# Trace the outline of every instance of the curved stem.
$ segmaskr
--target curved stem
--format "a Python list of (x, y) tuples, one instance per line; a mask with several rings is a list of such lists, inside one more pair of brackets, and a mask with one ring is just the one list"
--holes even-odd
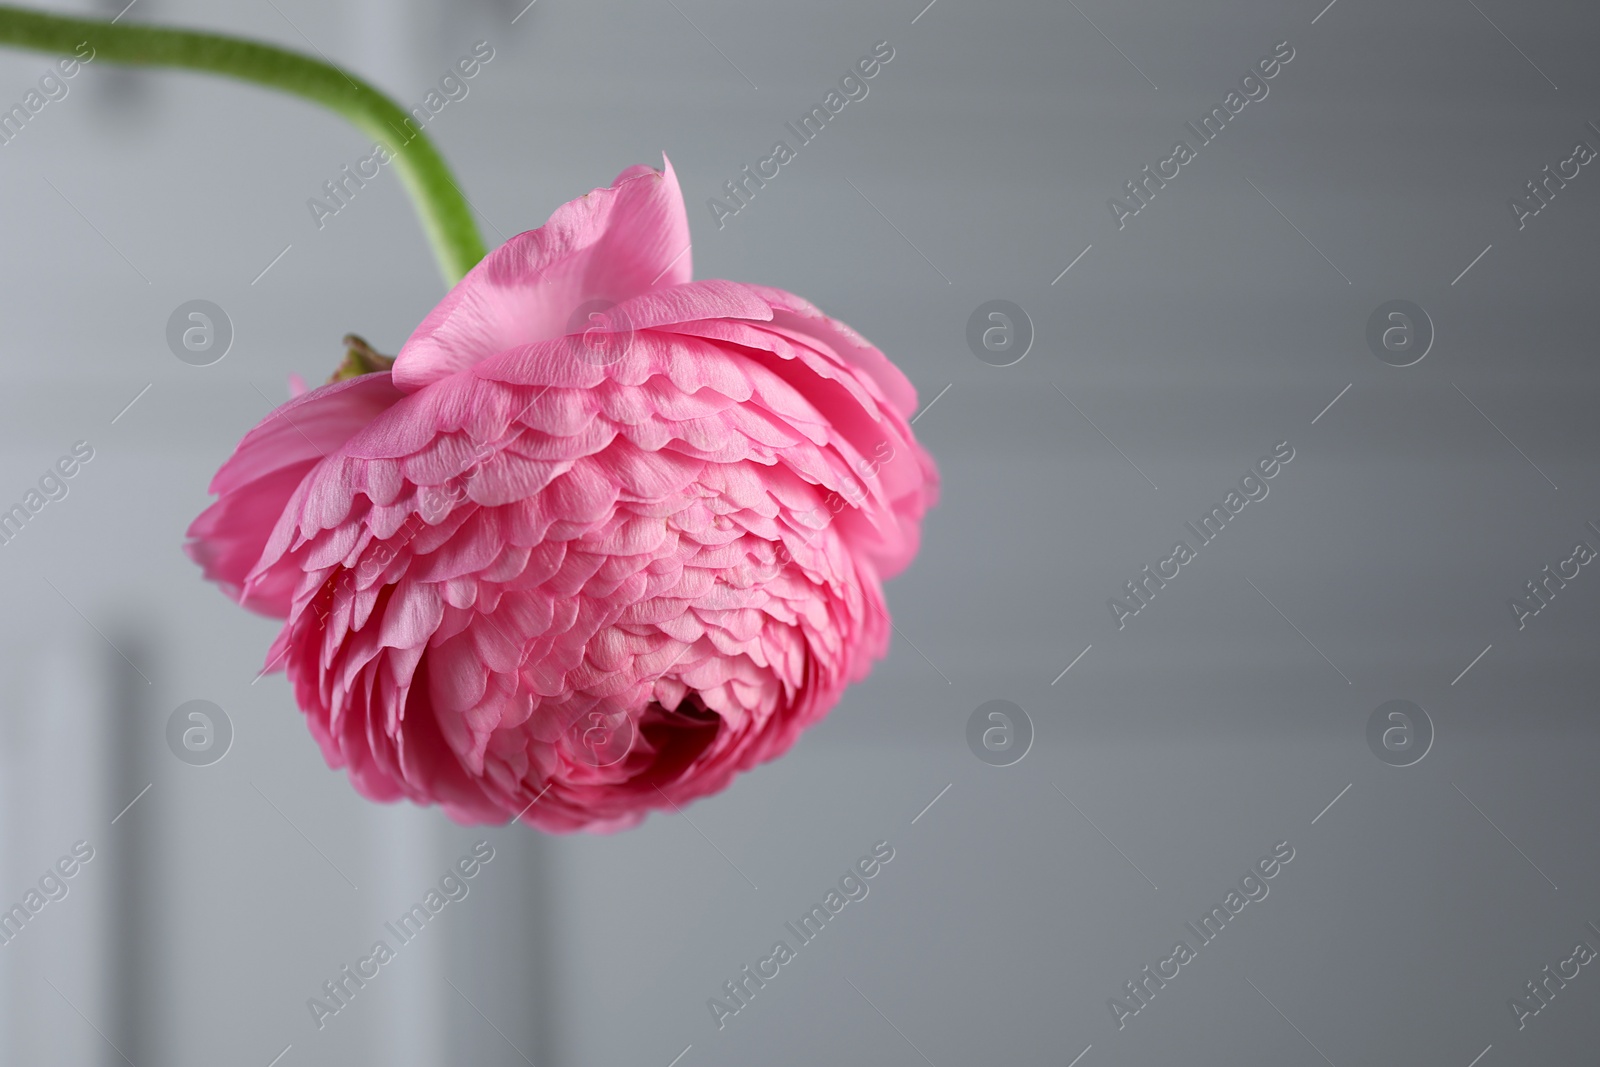
[(415, 205), (446, 282), (454, 284), (486, 253), (468, 204), (440, 153), (404, 110), (375, 88), (329, 63), (258, 42), (193, 31), (51, 15), (0, 4), (0, 45), (69, 55), (85, 46), (93, 52), (78, 52), (79, 57), (130, 65), (180, 68), (224, 75), (297, 95), (337, 111), (388, 150)]

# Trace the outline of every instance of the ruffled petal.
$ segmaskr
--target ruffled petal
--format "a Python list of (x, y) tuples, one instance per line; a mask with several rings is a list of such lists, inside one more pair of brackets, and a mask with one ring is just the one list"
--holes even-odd
[(393, 371), (397, 386), (410, 393), (505, 349), (580, 332), (591, 324), (586, 312), (599, 311), (653, 288), (681, 284), (693, 276), (688, 221), (678, 183), (669, 160), (660, 172), (639, 165), (623, 171), (610, 188), (597, 189), (557, 210), (544, 227), (515, 236), (476, 265), (423, 321), (399, 352)]
[(185, 551), (228, 595), (250, 610), (281, 618), (289, 613), (289, 597), (300, 576), (298, 571), (283, 571), (265, 575), (246, 592), (246, 579), (258, 561), (274, 527), (309, 470), (403, 396), (384, 373), (350, 379), (300, 394), (281, 406), (244, 438), (214, 478), (209, 489), (221, 498), (190, 524)]

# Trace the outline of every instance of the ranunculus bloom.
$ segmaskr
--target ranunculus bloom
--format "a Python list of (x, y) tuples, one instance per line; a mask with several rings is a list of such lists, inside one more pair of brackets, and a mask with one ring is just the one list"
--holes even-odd
[(475, 267), (411, 335), (388, 372), (363, 374), (294, 397), (248, 434), (211, 484), (219, 498), (190, 528), (189, 554), (241, 605), (286, 620), (267, 662), (284, 668), (326, 758), (371, 799), (439, 803), (460, 822), (502, 821), (516, 815), (549, 831), (614, 830), (724, 788), (735, 774), (781, 754), (887, 651), (890, 629), (881, 583), (910, 563), (938, 476), (908, 425), (916, 397), (904, 375), (863, 338), (786, 291), (725, 281), (691, 281), (688, 220), (670, 163), (664, 173), (642, 166), (558, 210), (543, 228), (516, 236)]

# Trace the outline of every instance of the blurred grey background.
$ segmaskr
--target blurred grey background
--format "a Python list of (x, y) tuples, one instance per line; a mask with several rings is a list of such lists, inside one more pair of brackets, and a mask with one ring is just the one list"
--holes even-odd
[[(305, 202), (369, 149), (362, 135), (310, 105), (216, 79), (90, 65), (0, 150), (1, 502), (8, 508), (80, 440), (95, 450), (69, 486), (1, 550), (0, 901), (10, 908), (79, 840), (95, 854), (0, 953), (0, 1062), (80, 1064), (884, 1064), (1567, 1064), (1592, 1059), (1600, 1030), (1600, 970), (1568, 961), (1580, 940), (1600, 950), (1596, 698), (1600, 576), (1586, 566), (1520, 629), (1509, 601), (1600, 533), (1594, 320), (1600, 176), (1584, 165), (1520, 226), (1508, 201), (1600, 137), (1600, 21), (1589, 4), (1495, 0), (1267, 0), (738, 4), (728, 0), (139, 2), (124, 17), (243, 33), (343, 61), (411, 105), (480, 40), (495, 57), (430, 124), (495, 244), (632, 164), (671, 156), (690, 206), (696, 274), (782, 285), (863, 330), (907, 372), (927, 405), (915, 424), (945, 477), (918, 562), (889, 589), (899, 631), (890, 657), (790, 753), (717, 796), (618, 836), (545, 838), (525, 828), (460, 828), (434, 810), (370, 805), (324, 765), (280, 674), (256, 680), (275, 626), (232, 607), (179, 552), (211, 474), (296, 375), (325, 379), (349, 330), (393, 353), (443, 290), (402, 190), (387, 172), (319, 230)], [(480, 839), (496, 850), (469, 890), (319, 1029), (307, 1004)], [(721, 229), (708, 203), (882, 40), (895, 51), (869, 88)], [(895, 859), (722, 1029), (707, 1006), (880, 840)], [(1107, 605), (1281, 441), (1295, 458), (1123, 628)], [(1108, 205), (1285, 40), (1294, 56), (1123, 228)], [(1295, 850), (1269, 887), (1139, 1009), (1127, 990), (1280, 841)], [(197, 768), (174, 758), (164, 735), (174, 708), (199, 698), (224, 708), (235, 736), (224, 760)], [(193, 298), (223, 307), (236, 334), (226, 359), (191, 367), (167, 349), (168, 315)], [(1396, 298), (1425, 308), (1435, 337), (1421, 362), (1396, 368), (1368, 348), (1368, 316)], [(968, 348), (968, 317), (993, 298), (1018, 304), (1035, 334), (1025, 359), (997, 368)], [(1020, 762), (992, 767), (967, 746), (973, 709), (999, 698), (1023, 708), (1034, 738)], [(1422, 761), (1395, 767), (1368, 743), (1368, 719), (1391, 699), (1423, 708), (1434, 735)], [(0, 51), (0, 105), (23, 100), (51, 57)]]

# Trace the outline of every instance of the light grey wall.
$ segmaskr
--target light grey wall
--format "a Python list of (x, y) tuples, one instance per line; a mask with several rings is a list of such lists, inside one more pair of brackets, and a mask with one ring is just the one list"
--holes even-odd
[[(1600, 178), (1587, 167), (1520, 231), (1506, 201), (1583, 139), (1600, 149), (1599, 23), (1585, 5), (1469, 0), (1282, 2), (737, 4), (706, 0), (468, 5), (142, 2), (127, 17), (215, 26), (345, 58), (408, 102), (481, 38), (497, 56), (432, 126), (494, 241), (539, 224), (558, 204), (666, 151), (689, 199), (697, 274), (786, 286), (856, 326), (892, 355), (932, 405), (915, 424), (945, 476), (920, 559), (889, 591), (900, 632), (890, 657), (790, 754), (711, 799), (621, 836), (542, 839), (525, 830), (457, 828), (435, 811), (368, 805), (323, 764), (280, 675), (254, 682), (274, 630), (208, 589), (178, 549), (210, 476), (243, 432), (283, 398), (288, 374), (325, 378), (347, 330), (394, 351), (442, 292), (400, 187), (387, 175), (318, 231), (304, 201), (368, 147), (357, 133), (306, 105), (195, 76), (88, 70), (1, 154), (0, 502), (10, 503), (79, 438), (97, 456), (0, 556), (6, 622), (3, 901), (80, 835), (34, 787), (41, 773), (101, 826), (108, 848), (26, 934), (34, 956), (0, 947), (0, 984), (20, 998), (5, 1024), (79, 1062), (154, 1064), (347, 1062), (517, 1064), (1002, 1064), (1573, 1063), (1593, 1054), (1600, 975), (1588, 966), (1520, 1031), (1506, 1002), (1600, 923), (1594, 691), (1600, 580), (1586, 568), (1520, 631), (1507, 601), (1600, 521), (1593, 321)], [(304, 1002), (480, 836), (498, 850), (468, 897), (320, 1032)], [(720, 1031), (705, 1005), (879, 839), (896, 851), (870, 889)], [(720, 230), (705, 203), (881, 39), (895, 57), (814, 143)], [(1106, 602), (1281, 440), (1296, 456), (1200, 556), (1119, 631)], [(1122, 1030), (1106, 1005), (1281, 840), (1296, 858)], [(1120, 231), (1106, 203), (1284, 39), (1295, 58)], [(194, 297), (221, 304), (237, 332), (226, 360), (195, 369), (166, 350), (167, 315)], [(236, 736), (222, 763), (186, 767), (165, 749), (167, 715), (192, 698), (224, 707)], [(989, 699), (1014, 700), (1032, 719), (1034, 746), (1014, 767), (986, 766), (966, 746), (968, 716)], [(1369, 314), (1393, 298), (1425, 307), (1437, 338), (1414, 367), (1380, 363), (1363, 338)], [(968, 316), (991, 298), (1021, 305), (1037, 337), (1020, 364), (990, 367), (967, 349)], [(1436, 737), (1421, 763), (1390, 767), (1367, 747), (1368, 718), (1392, 698), (1425, 708)], [(21, 98), (46, 59), (0, 52), (0, 104)], [(50, 731), (122, 753), (114, 768), (39, 740)], [(62, 696), (84, 661), (105, 681), (99, 696)], [(45, 978), (86, 998), (66, 1013)]]

